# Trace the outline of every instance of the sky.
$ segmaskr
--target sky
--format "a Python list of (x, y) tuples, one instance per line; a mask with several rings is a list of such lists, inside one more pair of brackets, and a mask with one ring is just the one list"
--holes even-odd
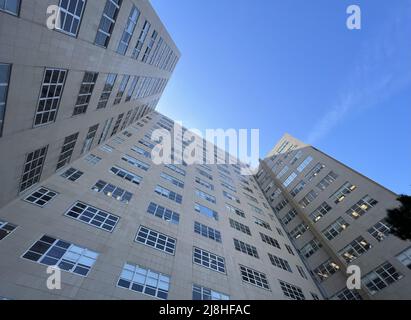
[[(260, 129), (260, 157), (264, 157), (286, 132), (305, 142), (310, 144), (397, 193), (411, 194), (411, 0), (280, 0), (151, 0), (152, 4), (181, 52), (182, 56), (160, 101), (157, 110), (189, 128), (206, 129)], [(357, 4), (361, 9), (361, 30), (349, 30), (346, 25), (348, 5)]]

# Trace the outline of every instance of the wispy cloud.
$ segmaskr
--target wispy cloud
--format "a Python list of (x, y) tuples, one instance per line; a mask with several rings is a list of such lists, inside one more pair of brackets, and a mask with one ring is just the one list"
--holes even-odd
[[(402, 6), (401, 11), (397, 10), (388, 18), (389, 22), (384, 25), (381, 29), (381, 33), (375, 39), (364, 44), (364, 46), (360, 51), (358, 62), (351, 72), (347, 76), (346, 87), (341, 89), (335, 103), (331, 105), (327, 112), (320, 118), (308, 135), (306, 142), (313, 144), (317, 142), (335, 128), (350, 113), (355, 111), (358, 115), (366, 110), (377, 106), (411, 84), (411, 73), (409, 69), (411, 58), (411, 45), (404, 43), (409, 36), (409, 32), (411, 28), (410, 20), (411, 10), (405, 10)], [(410, 1), (407, 9), (411, 9)]]

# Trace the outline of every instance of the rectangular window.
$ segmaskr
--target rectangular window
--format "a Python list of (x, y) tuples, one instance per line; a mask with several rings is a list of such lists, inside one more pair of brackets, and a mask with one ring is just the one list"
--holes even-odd
[(240, 266), (240, 270), (241, 276), (243, 281), (267, 290), (270, 290), (266, 275), (265, 274), (245, 266), (241, 265)]
[(55, 121), (66, 78), (67, 70), (59, 69), (46, 68), (44, 74), (42, 85), (41, 89), (34, 121), (34, 126), (38, 126), (50, 123)]
[(195, 182), (204, 187), (208, 189), (213, 191), (214, 190), (214, 186), (210, 183), (209, 183), (202, 179), (198, 177), (195, 177)]
[(74, 109), (73, 113), (73, 117), (75, 115), (86, 113), (95, 85), (98, 75), (98, 73), (89, 72), (85, 72), (83, 79)]
[(233, 192), (237, 192), (236, 188), (230, 184), (226, 182), (222, 181), (220, 181), (222, 186), (228, 189)]
[(123, 75), (123, 77), (120, 84), (118, 91), (113, 104), (116, 105), (120, 103), (124, 94), (126, 88), (129, 81), (130, 76), (128, 75)]
[(84, 160), (91, 164), (91, 165), (95, 165), (103, 159), (93, 154), (89, 154)]
[(298, 265), (296, 265), (298, 271), (302, 278), (307, 279), (308, 279), (307, 276), (307, 275), (304, 269), (302, 269), (304, 268)]
[(14, 231), (17, 227), (18, 226), (4, 221), (0, 220), (0, 241), (6, 237)]
[(262, 209), (259, 208), (249, 203), (248, 202), (249, 207), (255, 212), (258, 214), (264, 215), (262, 214), (264, 214)]
[(200, 198), (205, 200), (214, 204), (216, 203), (216, 199), (215, 197), (204, 192), (198, 189), (196, 189), (196, 195)]
[(269, 244), (270, 245), (279, 249), (281, 249), (281, 248), (278, 241), (275, 239), (265, 234), (261, 233), (260, 234), (261, 240), (265, 243)]
[(95, 44), (107, 48), (114, 28), (120, 7), (122, 3), (122, 0), (107, 0), (104, 9), (99, 25), (95, 41)]
[(105, 122), (104, 126), (99, 139), (98, 141), (98, 145), (99, 144), (107, 139), (107, 136), (109, 131), (111, 127), (112, 121), (113, 123), (114, 118), (112, 117), (111, 119), (107, 119)]
[(298, 150), (293, 158), (291, 159), (290, 164), (290, 165), (294, 165), (301, 157), (303, 154), (302, 150)]
[(50, 266), (56, 266), (65, 271), (83, 276), (87, 276), (95, 262), (99, 254), (86, 248), (75, 245), (68, 242), (45, 235), (41, 239), (34, 244), (22, 257), (29, 260)]
[(290, 167), (286, 166), (284, 167), (283, 167), (281, 171), (276, 175), (276, 178), (279, 179), (290, 169), (288, 168)]
[(118, 281), (117, 286), (131, 290), (137, 292), (150, 296), (165, 300), (167, 299), (169, 290), (170, 282), (170, 276), (145, 268), (141, 266), (128, 263), (126, 263), (123, 268)]
[[(4, 124), (5, 115), (8, 90), (9, 83), (10, 81), (11, 65), (7, 64), (0, 63), (0, 137), (2, 136), (2, 132)], [(0, 2), (0, 11), (2, 7), (1, 1)]]
[(121, 178), (133, 183), (139, 186), (143, 178), (129, 171), (116, 166), (112, 166), (114, 167), (111, 167), (110, 172), (116, 175)]
[(193, 247), (193, 262), (204, 267), (221, 273), (225, 273), (226, 269), (225, 268), (225, 259), (222, 257), (217, 255), (196, 247)]
[(140, 34), (136, 45), (132, 53), (132, 58), (137, 59), (140, 53), (146, 38), (150, 28), (151, 24), (146, 20), (145, 21), (143, 27)]
[(325, 165), (321, 163), (319, 163), (314, 167), (307, 173), (305, 177), (306, 177), (307, 181), (310, 182), (325, 168)]
[(345, 247), (338, 252), (346, 261), (348, 263), (350, 263), (369, 250), (372, 246), (361, 236), (354, 240)]
[(283, 224), (284, 223), (286, 225), (293, 220), (294, 217), (297, 216), (297, 211), (294, 209), (290, 210), (281, 220)]
[(213, 179), (212, 175), (211, 175), (203, 170), (202, 170), (198, 168), (196, 168), (198, 173), (203, 176), (210, 180), (214, 180)]
[(372, 236), (379, 242), (383, 241), (390, 233), (391, 227), (387, 222), (386, 219), (382, 219), (370, 228), (368, 229), (368, 233)]
[(256, 247), (236, 239), (232, 239), (234, 240), (234, 246), (236, 250), (254, 257), (258, 259), (259, 257)]
[(150, 148), (148, 149), (152, 149), (156, 146), (152, 143), (148, 142), (144, 140), (139, 140), (139, 143), (146, 147)]
[(230, 299), (228, 295), (221, 293), (199, 285), (193, 284), (192, 293), (192, 300), (228, 300)]
[(21, 192), (32, 186), (40, 181), (41, 175), (45, 160), (47, 154), (48, 146), (41, 148), (27, 154), (20, 183), (19, 191)]
[(288, 187), (294, 180), (297, 176), (298, 175), (294, 172), (293, 171), (283, 183), (284, 188), (285, 187)]
[(147, 171), (150, 167), (149, 164), (146, 163), (139, 160), (128, 155), (123, 155), (121, 159), (126, 162), (133, 166), (143, 170), (143, 171)]
[(20, 6), (20, 0), (1, 0), (0, 3), (0, 11), (4, 11), (5, 12), (10, 13), (17, 16), (19, 14)]
[(294, 285), (288, 283), (281, 280), (279, 280), (280, 285), (283, 292), (285, 296), (293, 300), (305, 300), (305, 297), (301, 289), (301, 288), (298, 287)]
[(332, 299), (345, 300), (363, 300), (360, 294), (355, 290), (351, 290), (347, 288), (345, 288), (336, 294)]
[(295, 255), (293, 249), (291, 248), (292, 247), (286, 244), (284, 244), (289, 254), (294, 255)]
[(68, 180), (73, 182), (79, 179), (84, 173), (81, 171), (77, 169), (73, 168), (69, 168), (69, 169), (62, 173), (61, 176), (62, 177)]
[(136, 87), (137, 83), (139, 79), (139, 76), (134, 76), (131, 84), (126, 96), (125, 102), (126, 102), (130, 101), (132, 97)]
[(281, 269), (288, 271), (288, 272), (292, 272), (291, 268), (287, 260), (281, 258), (272, 254), (268, 253), (269, 258), (272, 264), (273, 265)]
[(147, 63), (148, 58), (150, 54), (155, 42), (158, 35), (158, 32), (154, 30), (153, 31), (150, 40), (147, 46), (143, 56), (141, 60), (142, 62)]
[(159, 185), (157, 185), (154, 191), (155, 191), (155, 193), (176, 202), (176, 203), (181, 204), (182, 202), (182, 195), (176, 193), (170, 190)]
[(343, 201), (346, 197), (349, 194), (356, 189), (356, 186), (348, 182), (346, 182), (335, 192), (329, 197), (331, 199), (337, 204)]
[(316, 210), (309, 215), (310, 219), (315, 223), (317, 222), (324, 216), (332, 209), (326, 202), (323, 202)]
[(116, 74), (108, 74), (99, 100), (97, 107), (97, 109), (105, 108), (111, 95), (117, 76)]
[(304, 198), (299, 201), (300, 206), (303, 208), (305, 208), (312, 202), (317, 198), (318, 194), (315, 190), (312, 190), (308, 192)]
[(330, 171), (316, 186), (321, 190), (323, 191), (324, 190), (335, 181), (338, 177), (339, 176), (332, 171)]
[(314, 159), (310, 156), (307, 156), (301, 164), (297, 167), (297, 171), (301, 173), (311, 162)]
[(231, 205), (227, 203), (225, 205), (229, 212), (233, 213), (243, 218), (245, 218), (245, 215), (244, 211)]
[(141, 225), (136, 236), (135, 241), (154, 248), (169, 254), (174, 255), (176, 246), (176, 239), (170, 237), (166, 235), (145, 227)]
[(140, 15), (140, 11), (136, 8), (138, 7), (133, 6), (132, 8), (125, 27), (123, 32), (117, 49), (117, 53), (124, 55), (125, 55), (134, 32), (137, 21)]
[(65, 214), (67, 216), (105, 231), (112, 232), (118, 222), (120, 218), (117, 216), (97, 208), (81, 202), (77, 201)]
[(220, 243), (222, 242), (221, 235), (220, 231), (218, 231), (212, 228), (198, 222), (194, 222), (194, 232), (201, 235), (205, 237), (213, 240)]
[(395, 257), (405, 266), (410, 269), (411, 269), (411, 247), (409, 247), (409, 248), (404, 251)]
[(323, 281), (327, 279), (332, 275), (340, 270), (340, 268), (337, 264), (330, 260), (328, 260), (323, 263), (313, 270), (314, 273), (320, 281)]
[(178, 225), (179, 224), (180, 216), (179, 214), (169, 209), (152, 202), (151, 202), (147, 210), (148, 213), (153, 215), (170, 223)]
[(251, 201), (253, 201), (253, 202), (258, 204), (258, 200), (254, 197), (245, 193), (243, 193), (246, 198)]
[(365, 213), (378, 204), (378, 201), (374, 200), (374, 199), (367, 195), (368, 196), (365, 196), (355, 204), (348, 210), (345, 212), (352, 217), (352, 218), (357, 219), (365, 214)]
[(256, 217), (252, 217), (254, 218), (255, 225), (256, 224), (269, 230), (272, 230), (269, 224), (266, 222)]
[(60, 0), (59, 11), (58, 23), (56, 25), (56, 29), (61, 31), (69, 35), (77, 36), (84, 8), (86, 0)]
[(336, 237), (346, 229), (349, 225), (342, 217), (340, 217), (332, 223), (325, 229), (322, 232), (325, 237), (330, 241)]
[(164, 172), (163, 171), (160, 175), (163, 179), (168, 181), (172, 184), (180, 188), (184, 188), (184, 182), (172, 176), (167, 174)]
[(218, 221), (218, 213), (215, 211), (209, 208), (204, 206), (197, 203), (196, 203), (194, 207), (196, 212), (200, 213), (201, 214), (210, 218), (212, 218), (217, 221)]
[(290, 194), (294, 197), (301, 191), (302, 191), (306, 183), (302, 180), (290, 191)]
[(237, 197), (232, 194), (225, 191), (223, 191), (223, 193), (224, 197), (230, 200), (237, 202), (239, 205), (240, 201)]
[[(110, 136), (112, 137), (113, 136), (116, 134), (119, 128), (124, 115), (124, 113), (120, 113), (122, 114), (119, 114), (117, 118), (111, 134)], [(122, 142), (126, 140), (124, 139), (119, 137), (115, 139), (121, 139)]]
[(139, 147), (135, 146), (134, 146), (130, 149), (133, 151), (139, 154), (140, 155), (144, 156), (146, 158), (151, 159), (151, 153)]
[(304, 222), (302, 222), (293, 229), (290, 232), (290, 236), (296, 239), (300, 238), (309, 228), (309, 226)]
[(24, 199), (24, 200), (39, 206), (42, 207), (52, 200), (54, 197), (58, 195), (58, 193), (48, 189), (44, 187), (41, 187), (32, 193)]
[(310, 240), (307, 244), (302, 247), (300, 251), (302, 255), (303, 255), (307, 258), (308, 258), (314, 254), (316, 252), (322, 247), (322, 244), (316, 239)]
[(98, 124), (95, 125), (90, 127), (83, 143), (81, 154), (83, 154), (89, 151), (90, 151), (91, 148), (98, 129)]
[(58, 161), (56, 169), (57, 170), (63, 167), (70, 162), (73, 153), (77, 140), (79, 134), (78, 132), (76, 133), (66, 137), (63, 144)]
[(121, 188), (114, 185), (108, 183), (102, 180), (98, 180), (98, 181), (92, 188), (93, 191), (97, 192), (101, 192), (105, 194), (106, 196), (111, 197), (117, 200), (118, 201), (128, 204), (131, 199), (133, 195), (133, 194)]
[(362, 278), (362, 284), (363, 282), (372, 296), (379, 291), (380, 291), (399, 280), (403, 278), (403, 275), (396, 270), (389, 262), (386, 262)]
[(249, 227), (230, 218), (229, 220), (230, 224), (231, 227), (246, 234), (251, 236), (251, 232)]

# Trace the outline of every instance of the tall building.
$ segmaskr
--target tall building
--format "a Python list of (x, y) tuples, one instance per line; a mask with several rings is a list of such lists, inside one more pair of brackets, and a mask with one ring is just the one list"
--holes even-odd
[[(286, 299), (321, 299), (320, 292), (259, 188), (253, 176), (241, 176), (239, 165), (192, 165), (176, 164), (154, 165), (151, 158), (152, 150), (158, 142), (150, 140), (153, 130), (162, 128), (174, 133), (173, 121), (156, 112), (152, 112), (97, 148), (23, 193), (17, 199), (0, 209), (2, 236), (0, 243), (0, 296), (13, 299), (29, 298), (50, 299), (54, 298), (77, 299), (145, 299), (154, 297), (161, 299)], [(47, 265), (56, 265), (63, 269), (61, 290), (49, 290), (46, 283), (49, 276), (46, 271)], [(224, 159), (226, 154), (216, 149), (215, 158)]]
[[(148, 1), (144, 0), (4, 0), (0, 2), (0, 151), (0, 172), (2, 187), (0, 194), (0, 207), (70, 163), (155, 108), (180, 56), (179, 51)], [(53, 6), (60, 6), (56, 21), (53, 17)]]
[[(385, 220), (387, 214), (386, 210), (400, 205), (396, 202), (397, 195), (312, 146), (305, 144), (286, 134), (261, 163), (260, 170), (256, 176), (259, 185), (273, 208), (276, 215), (303, 259), (326, 298), (337, 299), (411, 299), (411, 244), (389, 234), (390, 227)], [(362, 290), (348, 290), (346, 285), (347, 269), (351, 264), (360, 267), (362, 278)]]

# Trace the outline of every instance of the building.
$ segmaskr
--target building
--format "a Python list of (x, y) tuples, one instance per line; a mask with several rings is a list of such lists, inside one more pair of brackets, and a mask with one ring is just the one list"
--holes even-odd
[[(22, 192), (43, 180), (137, 120), (155, 108), (180, 56), (179, 51), (151, 6), (148, 0), (0, 0), (0, 151), (0, 173), (2, 184), (0, 196), (0, 207), (17, 197)], [(53, 13), (51, 5), (60, 5), (59, 23), (55, 24), (53, 29), (47, 28)]]
[[(398, 206), (397, 195), (310, 145), (305, 144), (286, 134), (261, 163), (256, 179), (282, 225), (290, 237), (326, 298), (337, 299), (411, 299), (411, 244), (389, 234), (390, 227), (385, 220), (387, 209)], [(346, 270), (349, 265), (359, 265), (362, 276), (362, 289), (357, 291), (348, 290), (346, 286), (347, 275)]]
[[(131, 126), (35, 186), (25, 191), (16, 199), (2, 208), (0, 214), (4, 238), (0, 241), (0, 296), (13, 299), (61, 299), (145, 299), (155, 297), (161, 299), (204, 299), (212, 297), (216, 299), (321, 299), (320, 292), (259, 188), (253, 176), (241, 176), (239, 165), (191, 165), (177, 164), (153, 165), (150, 152), (158, 142), (150, 140), (153, 130), (161, 128), (174, 132), (173, 121), (156, 112), (152, 112)], [(66, 272), (62, 272), (62, 290), (50, 290), (46, 287), (48, 276), (46, 266), (56, 264)], [(223, 159), (225, 154), (218, 150), (214, 157)]]

